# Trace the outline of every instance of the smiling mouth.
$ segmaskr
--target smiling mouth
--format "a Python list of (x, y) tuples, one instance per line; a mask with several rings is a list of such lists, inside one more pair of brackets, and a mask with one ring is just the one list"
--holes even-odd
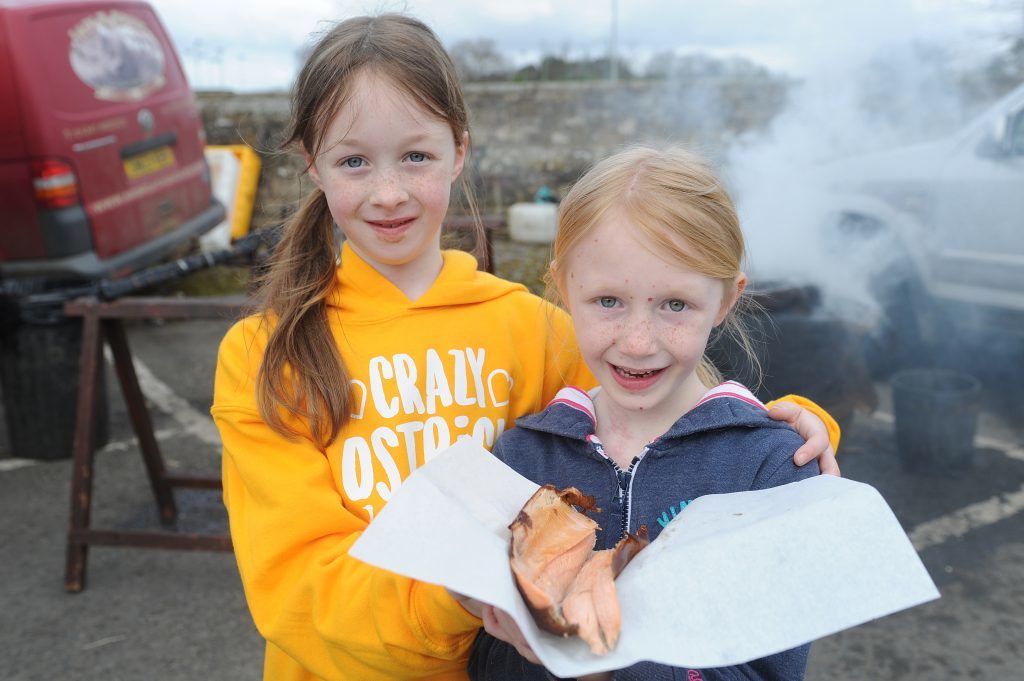
[(377, 228), (386, 229), (396, 229), (412, 223), (415, 218), (400, 218), (402, 219), (380, 220), (375, 220), (367, 221), (369, 224)]
[(613, 365), (614, 370), (620, 375), (626, 378), (633, 379), (639, 379), (651, 377), (663, 371), (663, 369), (640, 370), (630, 369)]

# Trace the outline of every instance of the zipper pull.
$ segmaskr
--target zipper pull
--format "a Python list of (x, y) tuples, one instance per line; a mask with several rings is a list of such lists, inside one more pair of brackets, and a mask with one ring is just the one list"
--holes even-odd
[(629, 471), (625, 471), (621, 469), (616, 469), (616, 475), (620, 492), (620, 498), (627, 491), (631, 475)]

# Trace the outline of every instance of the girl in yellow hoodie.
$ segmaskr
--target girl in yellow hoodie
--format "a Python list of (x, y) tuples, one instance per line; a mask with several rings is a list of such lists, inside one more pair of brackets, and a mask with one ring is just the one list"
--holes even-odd
[[(470, 254), (440, 249), (440, 234), (453, 184), (460, 177), (470, 145), (467, 114), (453, 64), (430, 28), (407, 16), (385, 15), (347, 20), (326, 34), (312, 51), (295, 84), (289, 141), (303, 153), (315, 188), (286, 228), (262, 292), (260, 314), (238, 322), (221, 341), (212, 412), (223, 439), (223, 484), (234, 548), (250, 610), (266, 643), (265, 680), (466, 678), (467, 653), (482, 623), (442, 588), (390, 574), (349, 557), (348, 549), (410, 472), (459, 439), (472, 438), (486, 447), (519, 416), (540, 411), (565, 383), (589, 389), (594, 381), (579, 357), (568, 317), (518, 285), (481, 272)], [(830, 427), (794, 399), (775, 413), (795, 424), (809, 442), (797, 455), (799, 464), (820, 454), (822, 469), (838, 472), (832, 451), (839, 432), (827, 414), (817, 411)], [(340, 249), (334, 226), (345, 235)]]

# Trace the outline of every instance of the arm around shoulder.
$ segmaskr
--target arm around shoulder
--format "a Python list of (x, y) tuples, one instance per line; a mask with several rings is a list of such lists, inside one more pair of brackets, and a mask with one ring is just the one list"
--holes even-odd
[[(828, 442), (834, 451), (838, 451), (838, 447), (841, 437), (841, 430), (838, 423), (827, 410), (808, 398), (798, 395), (790, 394), (765, 403), (770, 410), (785, 403), (795, 405), (811, 413), (819, 419), (826, 430)], [(807, 433), (797, 430), (807, 439)]]
[[(801, 395), (783, 395), (777, 399), (765, 402), (765, 406), (770, 410), (780, 406), (784, 402), (790, 403), (809, 412), (818, 418), (825, 429), (829, 444), (834, 452), (839, 452), (839, 441), (842, 434), (838, 422), (815, 401)], [(816, 432), (812, 431), (805, 432), (799, 428), (796, 430), (808, 440), (808, 432)], [(799, 412), (796, 417), (799, 418)]]
[(794, 463), (801, 466), (812, 460), (817, 460), (821, 472), (838, 476), (841, 474), (836, 458), (840, 435), (839, 425), (825, 410), (809, 399), (795, 395), (788, 395), (767, 404), (771, 418), (788, 423), (806, 440), (793, 455)]

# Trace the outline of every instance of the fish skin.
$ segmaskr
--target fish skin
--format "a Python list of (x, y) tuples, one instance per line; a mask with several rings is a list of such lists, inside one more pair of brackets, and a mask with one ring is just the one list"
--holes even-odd
[(646, 526), (642, 526), (636, 535), (627, 535), (611, 549), (594, 551), (598, 524), (577, 509), (596, 510), (593, 497), (585, 495), (575, 488), (560, 489), (547, 485), (540, 488), (527, 502), (509, 527), (512, 533), (509, 550), (511, 567), (519, 590), (540, 629), (562, 636), (579, 635), (596, 655), (604, 655), (616, 645), (621, 627), (621, 616), (614, 579), (632, 558), (649, 543)]

